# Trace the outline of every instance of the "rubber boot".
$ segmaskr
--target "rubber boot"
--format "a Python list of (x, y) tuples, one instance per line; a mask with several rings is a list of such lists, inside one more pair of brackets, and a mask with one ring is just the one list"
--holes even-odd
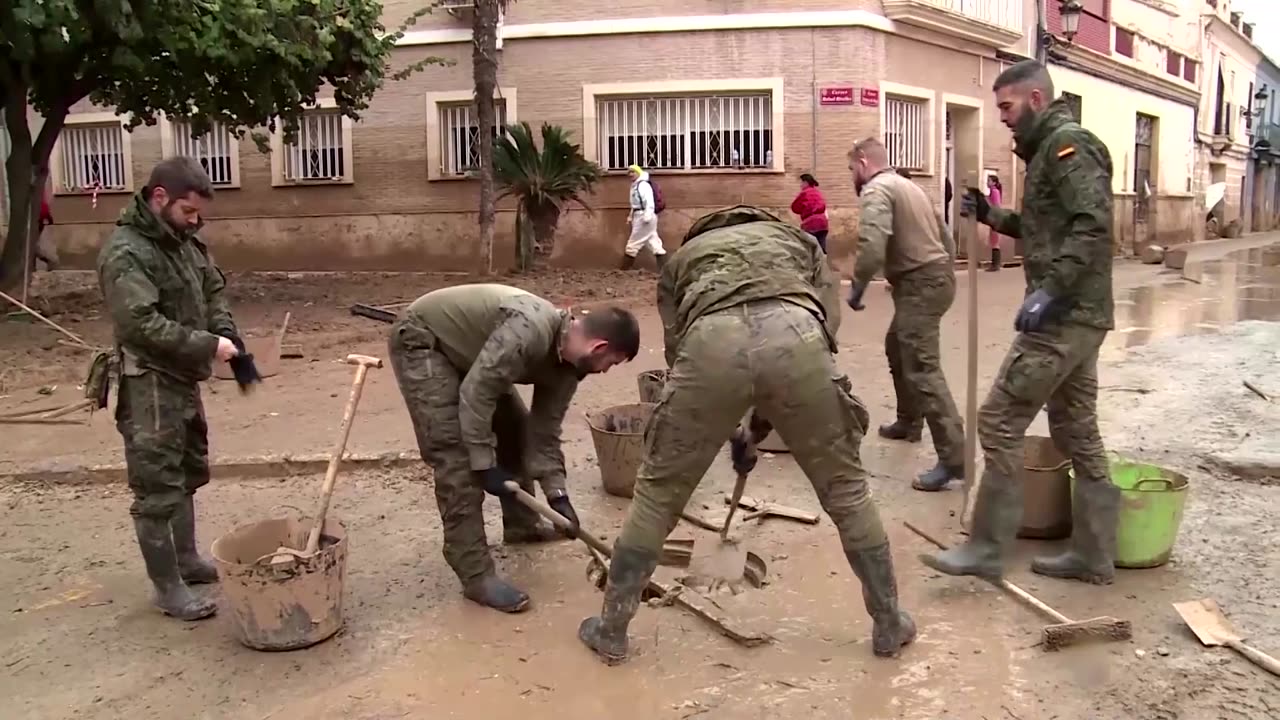
[(881, 437), (892, 440), (903, 440), (912, 443), (919, 442), (922, 437), (922, 423), (916, 424), (899, 419), (892, 423), (879, 426), (878, 432)]
[(463, 591), (464, 597), (478, 604), (506, 613), (517, 613), (525, 611), (529, 607), (530, 599), (527, 594), (491, 572), (465, 584)]
[(991, 251), (991, 259), (987, 269), (988, 272), (995, 272), (1000, 270), (1002, 266), (1001, 256), (1001, 252), (1000, 248), (993, 248)]
[(949, 468), (939, 462), (934, 468), (920, 475), (913, 481), (912, 486), (916, 490), (928, 492), (935, 492), (945, 489), (952, 480), (964, 480), (964, 467)]
[(565, 536), (557, 532), (552, 525), (543, 521), (532, 511), (527, 508), (512, 496), (505, 495), (500, 497), (503, 520), (503, 544), (536, 544), (565, 539)]
[(169, 520), (147, 517), (134, 517), (135, 530), (148, 575), (155, 588), (154, 603), (163, 613), (182, 620), (193, 621), (210, 617), (216, 613), (218, 607), (214, 602), (195, 593), (184, 582), (179, 571), (179, 564)]
[(195, 530), (194, 497), (188, 494), (184, 503), (180, 505), (170, 521), (174, 546), (176, 551), (180, 576), (184, 582), (191, 584), (216, 583), (218, 579), (216, 566), (199, 554)]
[(1060, 555), (1032, 559), (1031, 570), (1038, 574), (1058, 578), (1079, 580), (1090, 584), (1107, 585), (1114, 581), (1115, 571), (1114, 558), (1121, 491), (1106, 479), (1099, 481), (1076, 481), (1073, 502), (1073, 529), (1068, 549)]
[(587, 618), (579, 625), (578, 638), (605, 663), (611, 666), (617, 665), (627, 660), (628, 648), (627, 628), (638, 610), (643, 592), (658, 563), (658, 554), (624, 546), (615, 546), (603, 599), (601, 616)]
[(668, 258), (666, 253), (662, 253), (664, 254), (655, 255), (655, 260), (658, 272), (661, 273), (667, 262)]
[(624, 257), (621, 266), (621, 270), (625, 271), (629, 271), (634, 267), (636, 260), (635, 256), (624, 255)]
[(899, 608), (896, 582), (890, 550), (888, 543), (866, 550), (846, 552), (846, 556), (854, 572), (861, 582), (865, 608), (873, 620), (872, 645), (874, 655), (881, 657), (897, 657), (904, 646), (913, 642), (916, 637), (916, 626), (910, 615)]
[(1020, 486), (1011, 483), (992, 470), (986, 474), (980, 486), (971, 523), (969, 538), (964, 543), (934, 555), (923, 554), (919, 557), (923, 563), (936, 571), (955, 576), (976, 576), (996, 583), (1003, 577), (1003, 561), (1005, 553), (1014, 540), (1021, 517), (1022, 505)]

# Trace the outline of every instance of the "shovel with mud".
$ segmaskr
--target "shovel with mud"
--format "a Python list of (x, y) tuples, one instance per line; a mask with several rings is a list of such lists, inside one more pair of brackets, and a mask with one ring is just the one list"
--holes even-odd
[(730, 538), (729, 532), (744, 491), (747, 477), (747, 473), (739, 473), (736, 479), (728, 511), (720, 531), (717, 543), (708, 548), (706, 543), (699, 543), (691, 560), (689, 576), (680, 580), (684, 584), (705, 589), (711, 593), (725, 588), (736, 595), (742, 589), (747, 563), (747, 550), (736, 538)]

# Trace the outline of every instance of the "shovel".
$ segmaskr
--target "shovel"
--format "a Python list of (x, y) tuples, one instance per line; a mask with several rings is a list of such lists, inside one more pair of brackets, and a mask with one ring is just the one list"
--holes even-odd
[(1253, 663), (1276, 676), (1280, 676), (1280, 661), (1262, 652), (1243, 643), (1243, 639), (1223, 614), (1216, 602), (1210, 598), (1172, 604), (1174, 608), (1203, 645), (1209, 647), (1226, 646), (1234, 650)]
[(745, 549), (737, 540), (729, 538), (729, 531), (744, 490), (747, 477), (746, 473), (740, 473), (737, 477), (727, 515), (720, 531), (719, 543), (710, 553), (699, 553), (692, 558), (690, 567), (691, 575), (708, 583), (711, 590), (727, 584), (733, 591), (743, 581), (747, 558)]

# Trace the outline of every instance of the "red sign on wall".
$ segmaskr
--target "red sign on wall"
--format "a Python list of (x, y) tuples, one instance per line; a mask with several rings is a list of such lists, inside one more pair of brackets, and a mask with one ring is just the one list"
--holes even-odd
[(861, 88), (860, 97), (860, 104), (867, 107), (879, 107), (880, 93), (878, 89), (872, 88)]
[(855, 88), (851, 87), (824, 87), (820, 89), (820, 105), (853, 105), (855, 102)]

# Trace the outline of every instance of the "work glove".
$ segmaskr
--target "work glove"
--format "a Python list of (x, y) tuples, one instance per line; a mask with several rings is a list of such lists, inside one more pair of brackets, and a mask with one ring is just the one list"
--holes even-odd
[(242, 339), (233, 333), (225, 333), (224, 336), (234, 344), (239, 354), (228, 361), (242, 394), (249, 392), (253, 384), (261, 382), (262, 378), (253, 360), (253, 355), (248, 353)]
[(730, 456), (733, 468), (740, 476), (750, 473), (758, 463), (758, 455), (755, 443), (750, 432), (740, 425), (734, 432), (730, 439)]
[(573, 527), (568, 530), (558, 528), (563, 534), (571, 539), (576, 539), (580, 522), (567, 494), (549, 500), (548, 504), (551, 508), (571, 522)]
[(505, 482), (514, 480), (514, 476), (500, 467), (496, 466), (478, 472), (484, 491), (496, 497), (502, 497), (511, 493), (506, 487)]
[(1054, 303), (1055, 299), (1042, 289), (1037, 289), (1025, 299), (1015, 319), (1015, 330), (1019, 332), (1037, 332), (1041, 330)]
[(854, 282), (852, 286), (850, 294), (847, 300), (847, 304), (855, 311), (861, 311), (865, 309), (862, 299), (867, 287), (865, 283)]
[(986, 198), (980, 190), (976, 188), (968, 188), (966, 193), (961, 197), (961, 208), (960, 213), (962, 217), (975, 217), (977, 221), (986, 224), (989, 218), (990, 206)]

